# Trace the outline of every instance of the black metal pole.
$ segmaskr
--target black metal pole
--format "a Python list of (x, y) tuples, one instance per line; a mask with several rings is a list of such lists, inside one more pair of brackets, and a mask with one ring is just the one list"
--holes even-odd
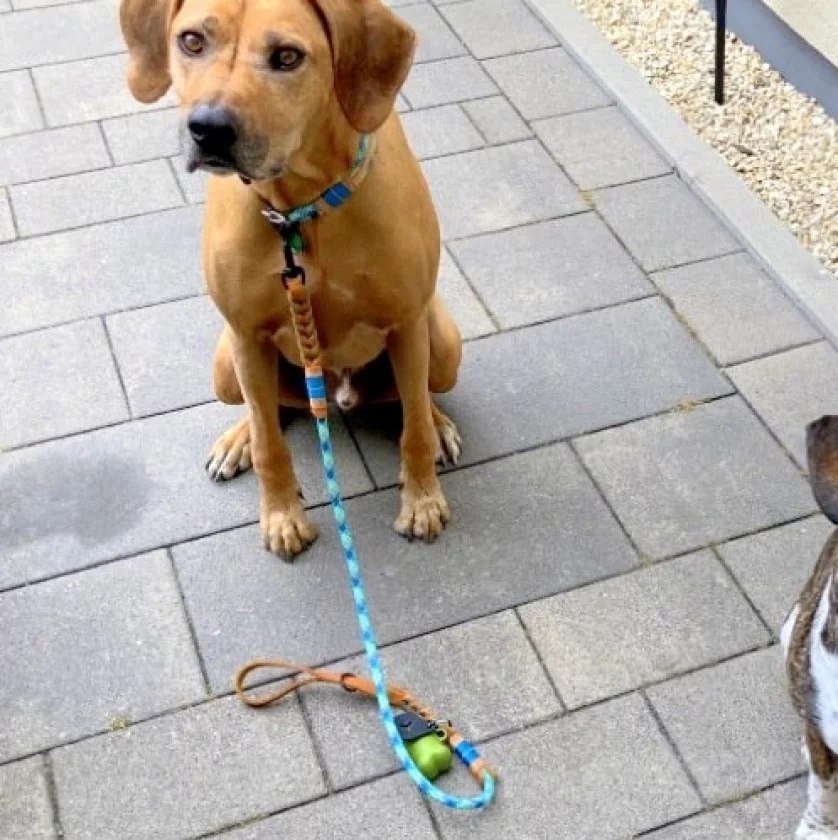
[(716, 0), (716, 41), (715, 64), (715, 102), (720, 105), (724, 105), (725, 62), (726, 32), (726, 22), (727, 0)]

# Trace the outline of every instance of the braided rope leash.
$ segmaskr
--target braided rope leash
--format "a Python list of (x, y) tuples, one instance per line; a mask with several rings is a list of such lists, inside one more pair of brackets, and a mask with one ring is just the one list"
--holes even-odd
[[(451, 747), (482, 787), (482, 792), (473, 798), (461, 798), (442, 791), (423, 775), (406, 748), (395, 721), (392, 704), (404, 706), (433, 721), (432, 713), (407, 691), (387, 686), (373, 631), (359, 562), (350, 525), (345, 512), (334, 457), (327, 414), (326, 388), (322, 368), (319, 344), (309, 295), (305, 285), (305, 274), (301, 266), (295, 264), (293, 244), (299, 236), (298, 222), (279, 224), (267, 217), (282, 236), (286, 266), (282, 273), (305, 371), (305, 382), (318, 434), (322, 462), (332, 510), (351, 584), (356, 616), (361, 632), (371, 684), (353, 675), (336, 675), (277, 660), (249, 663), (236, 676), (236, 688), (240, 697), (250, 705), (261, 706), (270, 704), (311, 681), (337, 682), (350, 690), (358, 690), (374, 696), (391, 746), (403, 768), (424, 795), (451, 809), (472, 810), (484, 808), (494, 797), (496, 774), (480, 756), (475, 747), (465, 739), (448, 722), (443, 725)], [(282, 690), (265, 698), (256, 699), (245, 696), (243, 686), (244, 678), (255, 669), (267, 666), (288, 667), (303, 674)]]

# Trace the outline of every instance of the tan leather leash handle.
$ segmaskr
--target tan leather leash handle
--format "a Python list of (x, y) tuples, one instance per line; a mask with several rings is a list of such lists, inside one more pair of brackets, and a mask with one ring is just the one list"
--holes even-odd
[[(235, 691), (241, 701), (252, 708), (264, 708), (279, 702), (303, 687), (318, 682), (338, 686), (349, 692), (355, 692), (374, 699), (376, 691), (371, 680), (350, 672), (341, 673), (324, 669), (313, 668), (286, 659), (255, 659), (239, 669), (235, 676)], [(389, 684), (386, 689), (392, 706), (409, 709), (425, 720), (436, 724), (445, 731), (448, 740), (453, 748), (464, 739), (451, 722), (438, 720), (432, 710), (405, 688)], [(284, 683), (274, 690), (264, 694), (254, 695), (245, 687), (245, 681), (250, 674), (262, 669), (280, 669), (291, 673), (282, 679)], [(497, 770), (481, 757), (468, 767), (479, 784), (485, 770), (497, 780), (499, 776)]]

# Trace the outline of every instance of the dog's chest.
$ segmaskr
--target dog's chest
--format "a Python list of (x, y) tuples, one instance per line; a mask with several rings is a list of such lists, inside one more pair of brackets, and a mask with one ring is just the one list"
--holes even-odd
[[(307, 276), (307, 285), (324, 368), (336, 370), (361, 368), (376, 358), (385, 348), (389, 324), (395, 319), (389, 302), (370, 292), (373, 285), (365, 272), (354, 275), (346, 270), (324, 271), (322, 266), (312, 265), (304, 260)], [(290, 308), (283, 304), (283, 313), (279, 327), (273, 334), (274, 343), (285, 357), (296, 364), (301, 363)]]
[[(323, 367), (337, 371), (346, 368), (354, 370), (363, 367), (374, 359), (384, 350), (386, 342), (386, 331), (361, 321), (349, 322), (342, 319), (330, 320), (315, 317)], [(302, 364), (296, 337), (292, 323), (286, 323), (273, 333), (273, 341), (284, 357), (296, 364)]]

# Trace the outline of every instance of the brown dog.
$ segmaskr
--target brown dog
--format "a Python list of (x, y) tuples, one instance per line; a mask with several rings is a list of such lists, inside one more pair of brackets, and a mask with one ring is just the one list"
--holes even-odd
[(172, 84), (182, 106), (187, 167), (212, 172), (210, 180), (204, 230), (204, 264), (208, 290), (227, 322), (216, 351), (213, 370), (215, 392), (223, 403), (247, 404), (248, 416), (217, 440), (208, 465), (215, 478), (229, 478), (253, 464), (261, 483), (261, 527), (266, 548), (288, 558), (301, 551), (317, 537), (302, 507), (289, 451), (278, 423), (278, 406), (307, 407), (300, 359), (280, 274), (284, 265), (280, 239), (261, 214), (266, 201), (281, 210), (311, 202), (351, 170), (362, 133), (376, 133), (376, 153), (366, 178), (344, 206), (303, 225), (305, 267), (325, 368), (335, 384), (366, 375), (378, 400), (401, 400), (403, 411), (401, 508), (394, 527), (408, 537), (435, 539), (450, 515), (435, 471), (440, 450), (456, 461), (460, 446), (456, 427), (432, 402), (429, 394), (447, 391), (455, 385), (461, 356), (460, 333), (435, 291), (440, 245), (438, 222), (424, 177), (406, 141), (393, 101), (411, 65), (415, 42), (414, 31), (376, 0), (121, 0), (121, 26), (130, 52), (129, 85), (136, 99), (156, 101)]

